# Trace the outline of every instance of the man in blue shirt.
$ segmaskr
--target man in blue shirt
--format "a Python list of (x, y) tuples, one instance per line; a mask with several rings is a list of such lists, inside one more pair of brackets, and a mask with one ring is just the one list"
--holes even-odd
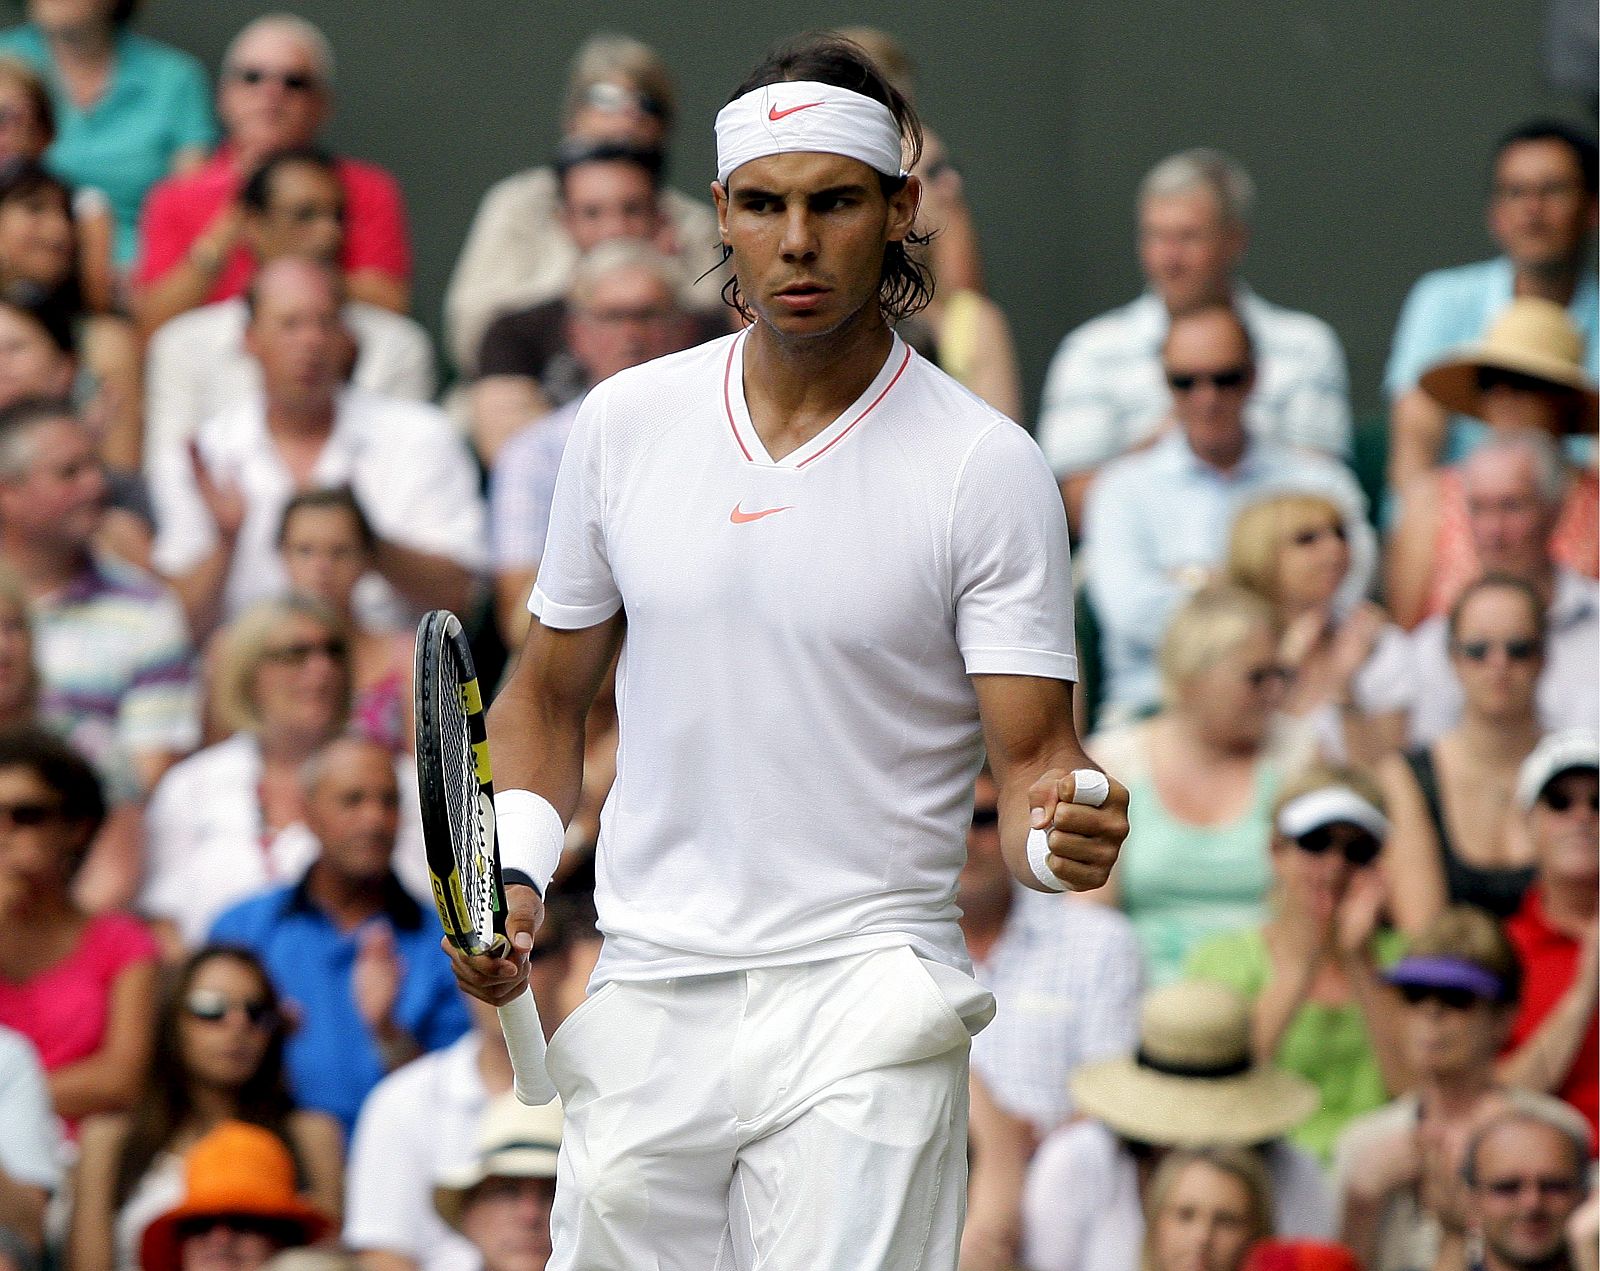
[(470, 1017), (439, 944), (443, 933), (434, 914), (415, 903), (390, 868), (400, 819), (393, 757), (382, 747), (362, 739), (344, 737), (329, 744), (307, 765), (304, 818), (322, 846), (319, 855), (300, 882), (272, 889), (226, 910), (210, 932), (212, 941), (243, 945), (260, 955), (298, 1022), (285, 1051), (292, 1091), (301, 1105), (339, 1117), (348, 1136), (365, 1095), (385, 1074), (423, 1052), (449, 1045), (470, 1028)]
[(1427, 273), (1413, 286), (1401, 313), (1383, 383), (1391, 404), (1389, 488), (1398, 496), (1411, 478), (1441, 462), (1455, 462), (1483, 439), (1483, 425), (1448, 413), (1417, 386), (1420, 374), (1447, 352), (1476, 341), (1514, 297), (1536, 296), (1567, 306), (1573, 320), (1586, 339), (1589, 374), (1600, 379), (1600, 298), (1589, 257), (1597, 220), (1595, 139), (1562, 122), (1536, 121), (1512, 131), (1496, 146), (1487, 216), (1489, 228), (1503, 254), (1493, 259)]
[(1215, 303), (1173, 318), (1162, 351), (1163, 370), (1172, 398), (1172, 412), (1151, 444), (1104, 467), (1090, 488), (1086, 504), (1083, 560), (1087, 562), (1087, 590), (1102, 629), (1108, 723), (1143, 715), (1159, 703), (1156, 655), (1170, 616), (1191, 593), (1215, 578), (1224, 559), (1233, 518), (1243, 506), (1269, 494), (1300, 490), (1325, 495), (1344, 510), (1352, 563), (1341, 597), (1352, 602), (1366, 592), (1375, 565), (1376, 543), (1366, 516), (1366, 501), (1350, 472), (1335, 461), (1288, 444), (1254, 436), (1245, 423), (1245, 408), (1257, 376), (1252, 336), (1232, 307)]

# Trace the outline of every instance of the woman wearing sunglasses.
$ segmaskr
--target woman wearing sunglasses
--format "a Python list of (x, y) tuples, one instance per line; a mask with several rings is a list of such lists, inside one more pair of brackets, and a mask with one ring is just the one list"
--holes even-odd
[(327, 1213), (338, 1214), (342, 1187), (341, 1138), (336, 1122), (324, 1114), (295, 1109), (285, 1083), (282, 1052), (290, 1026), (269, 977), (253, 953), (238, 948), (211, 944), (186, 960), (160, 1007), (153, 1063), (141, 1096), (130, 1113), (95, 1118), (85, 1125), (69, 1238), (70, 1263), (75, 1271), (134, 1271), (144, 1225), (180, 1201), (184, 1188), (183, 1155), (224, 1121), (244, 1121), (272, 1131), (292, 1149), (301, 1193)]
[(1378, 929), (1387, 891), (1377, 863), (1389, 830), (1381, 798), (1370, 778), (1352, 769), (1313, 767), (1287, 785), (1274, 813), (1271, 864), (1275, 882), (1272, 916), (1261, 926), (1215, 937), (1195, 949), (1185, 968), (1191, 977), (1226, 984), (1252, 1001), (1252, 1044), (1258, 1062), (1270, 1062), (1309, 1079), (1321, 1092), (1321, 1108), (1291, 1136), (1300, 1145), (1326, 1159), (1339, 1132), (1351, 1118), (1382, 1104), (1392, 1091), (1406, 1088), (1406, 1070), (1399, 1062), (1397, 1005), (1382, 984), (1379, 968), (1400, 956), (1402, 940), (1397, 933)]
[(1391, 912), (1400, 930), (1418, 933), (1448, 904), (1472, 904), (1504, 919), (1515, 911), (1532, 876), (1532, 851), (1525, 827), (1510, 806), (1519, 768), (1541, 735), (1535, 691), (1544, 665), (1545, 607), (1527, 582), (1505, 575), (1490, 575), (1470, 585), (1457, 600), (1446, 621), (1450, 663), (1462, 690), (1463, 708), (1459, 723), (1430, 745), (1386, 761), (1378, 772), (1394, 825), (1386, 865), (1392, 892)]
[(1521, 997), (1523, 978), (1517, 955), (1494, 917), (1469, 906), (1452, 906), (1441, 914), (1409, 944), (1407, 955), (1384, 974), (1403, 1004), (1400, 1038), (1416, 1083), (1411, 1091), (1352, 1122), (1339, 1139), (1334, 1162), (1335, 1181), (1343, 1196), (1344, 1240), (1356, 1250), (1368, 1271), (1400, 1271), (1435, 1266), (1443, 1242), (1461, 1229), (1459, 1173), (1463, 1149), (1474, 1128), (1486, 1118), (1514, 1106), (1565, 1120), (1576, 1135), (1589, 1135), (1581, 1116), (1555, 1098), (1507, 1085), (1495, 1067), (1508, 1040)]

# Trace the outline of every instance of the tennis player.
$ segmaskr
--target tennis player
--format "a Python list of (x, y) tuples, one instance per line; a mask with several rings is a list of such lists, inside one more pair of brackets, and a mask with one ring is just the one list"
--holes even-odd
[(540, 901), (579, 795), (584, 715), (618, 648), (619, 770), (602, 819), (595, 895), (605, 942), (587, 999), (551, 1039), (548, 1068), (566, 1106), (550, 1267), (864, 1271), (955, 1267), (965, 1196), (968, 1039), (993, 1015), (993, 999), (970, 977), (954, 899), (974, 781), (986, 749), (999, 785), (1006, 858), (1020, 881), (1039, 890), (1089, 889), (1104, 882), (1127, 830), (1125, 789), (1093, 769), (1074, 733), (1070, 693), (1076, 675), (1066, 520), (1051, 472), (1029, 436), (911, 351), (889, 325), (928, 300), (927, 275), (906, 254), (918, 200), (916, 115), (854, 44), (815, 37), (763, 62), (718, 115), (715, 200), (748, 330), (616, 375), (588, 394), (564, 456), (525, 649), (489, 717), (503, 863), (511, 873), (513, 958), (455, 958), (462, 985), (497, 1005), (520, 992)]

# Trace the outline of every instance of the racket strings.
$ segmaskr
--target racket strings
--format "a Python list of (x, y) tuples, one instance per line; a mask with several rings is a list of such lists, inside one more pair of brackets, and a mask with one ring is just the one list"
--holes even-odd
[(480, 801), (480, 787), (472, 750), (472, 731), (462, 682), (458, 674), (444, 674), (439, 687), (440, 747), (452, 841), (462, 893), (469, 911), (464, 916), (483, 943), (491, 943), (495, 939), (492, 852), (488, 827)]

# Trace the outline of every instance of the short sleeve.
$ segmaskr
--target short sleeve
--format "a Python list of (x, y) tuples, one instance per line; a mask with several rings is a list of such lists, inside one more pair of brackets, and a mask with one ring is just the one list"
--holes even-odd
[(1001, 420), (973, 445), (959, 476), (951, 510), (949, 537), (957, 641), (969, 674), (1015, 674), (1075, 681), (1078, 673), (1074, 639), (1071, 561), (1067, 527), (1058, 487), (1037, 445), (1018, 425)]
[(603, 384), (586, 397), (578, 413), (560, 465), (538, 580), (529, 599), (529, 610), (546, 626), (558, 629), (579, 629), (605, 622), (622, 607), (622, 598), (612, 573), (605, 533), (605, 418), (609, 387)]
[(57, 1158), (59, 1146), (56, 1122), (43, 1069), (32, 1046), (24, 1036), (9, 1029), (0, 1029), (0, 1131), (0, 1172), (19, 1182), (54, 1192), (62, 1177)]
[(350, 273), (371, 270), (401, 281), (409, 279), (411, 272), (410, 248), (402, 198), (398, 185), (388, 173), (368, 165), (348, 163), (341, 166), (348, 204), (347, 213), (348, 231), (344, 254), (345, 270)]
[(144, 924), (129, 915), (118, 913), (106, 913), (96, 919), (85, 942), (87, 946), (92, 946), (105, 969), (108, 981), (130, 967), (158, 960), (160, 947)]

